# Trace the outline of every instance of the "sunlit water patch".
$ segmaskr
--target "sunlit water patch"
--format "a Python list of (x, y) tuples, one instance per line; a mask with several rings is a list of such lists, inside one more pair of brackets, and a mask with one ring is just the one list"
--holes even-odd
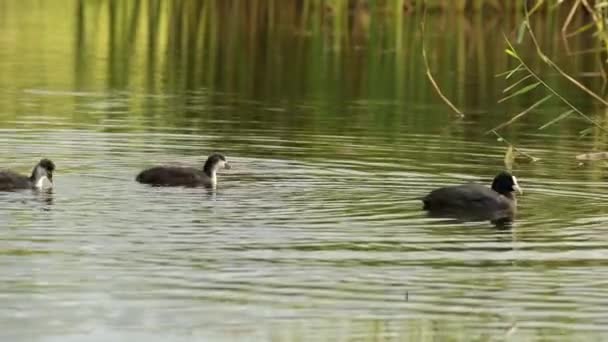
[[(587, 124), (572, 117), (543, 130), (537, 129), (563, 110), (548, 104), (499, 132), (538, 161), (519, 155), (512, 167), (524, 190), (513, 227), (499, 230), (490, 222), (464, 222), (426, 217), (420, 198), (437, 187), (473, 182), (489, 185), (495, 174), (504, 168), (507, 142), (485, 132), (523, 110), (524, 101), (496, 104), (504, 86), (494, 75), (509, 68), (502, 40), (495, 40), (495, 31), (513, 32), (484, 20), (428, 18), (430, 26), (451, 28), (428, 35), (432, 69), (448, 97), (466, 109), (466, 116), (458, 120), (437, 97), (420, 65), (418, 21), (405, 20), (402, 38), (368, 34), (370, 40), (339, 48), (329, 32), (295, 28), (292, 15), (276, 15), (276, 25), (249, 18), (249, 7), (216, 6), (216, 10), (230, 9), (230, 16), (207, 16), (205, 20), (193, 20), (190, 4), (159, 11), (161, 25), (156, 30), (148, 3), (106, 2), (53, 1), (0, 1), (0, 166), (27, 174), (41, 157), (51, 158), (56, 163), (55, 188), (51, 193), (28, 191), (0, 193), (0, 336), (2, 340), (94, 341), (291, 340), (470, 340), (601, 339), (606, 333), (608, 309), (607, 271), (608, 184), (604, 162), (577, 162), (577, 154), (605, 149), (601, 135), (581, 135)], [(158, 164), (201, 166), (211, 152), (223, 152), (234, 168), (220, 172), (217, 191), (195, 188), (153, 188), (134, 181), (139, 170)], [(193, 30), (196, 40), (185, 34), (194, 22), (208, 22), (209, 29)], [(240, 22), (257, 27), (254, 31), (240, 31)], [(382, 46), (403, 39), (397, 48)]]
[[(347, 153), (331, 153), (298, 139), (268, 138), (258, 130), (222, 148), (234, 169), (221, 172), (217, 191), (194, 188), (152, 188), (133, 181), (139, 169), (158, 164), (202, 165), (206, 153), (220, 149), (215, 136), (186, 133), (108, 133), (86, 130), (4, 130), (2, 144), (10, 149), (2, 164), (26, 172), (40, 156), (52, 157), (57, 165), (55, 190), (50, 195), (29, 191), (2, 194), (2, 291), (6, 304), (0, 312), (7, 336), (22, 336), (22, 326), (30, 325), (29, 333), (79, 337), (92, 331), (92, 338), (105, 328), (139, 332), (154, 340), (153, 331), (174, 330), (176, 340), (182, 334), (231, 338), (236, 325), (248, 336), (265, 336), (277, 328), (302, 322), (306, 336), (331, 336), (334, 326), (348, 321), (352, 334), (375, 321), (412, 323), (414, 319), (437, 320), (447, 326), (459, 320), (466, 330), (526, 334), (526, 329), (562, 327), (585, 331), (603, 326), (608, 297), (603, 290), (606, 251), (604, 201), (608, 194), (602, 182), (588, 182), (576, 175), (586, 170), (572, 168), (569, 182), (535, 175), (533, 164), (522, 164), (520, 178), (525, 191), (514, 228), (500, 231), (487, 222), (465, 223), (427, 218), (421, 210), (419, 198), (437, 186), (473, 181), (489, 183), (498, 166), (479, 163), (473, 168), (479, 176), (464, 171), (463, 164), (441, 161), (445, 155), (433, 135), (402, 136), (398, 143), (359, 141), (357, 137), (310, 136), (322, 146), (348, 146)], [(500, 144), (480, 154), (477, 143), (449, 142), (449, 153), (473, 160), (500, 160)], [(413, 143), (424, 144), (425, 162), (411, 156), (421, 151)], [(568, 161), (569, 151), (562, 156), (552, 162)], [(275, 151), (265, 158), (260, 151), (265, 149)], [(550, 152), (539, 148), (535, 151), (542, 157)], [(403, 158), (395, 150), (408, 151)]]

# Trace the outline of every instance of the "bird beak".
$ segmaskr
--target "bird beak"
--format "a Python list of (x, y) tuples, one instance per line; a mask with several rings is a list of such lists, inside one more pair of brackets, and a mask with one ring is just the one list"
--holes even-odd
[(521, 195), (523, 195), (523, 190), (518, 186), (520, 185), (514, 185), (513, 188), (513, 190), (520, 194)]
[(227, 169), (231, 169), (231, 165), (227, 162), (224, 164), (224, 168)]

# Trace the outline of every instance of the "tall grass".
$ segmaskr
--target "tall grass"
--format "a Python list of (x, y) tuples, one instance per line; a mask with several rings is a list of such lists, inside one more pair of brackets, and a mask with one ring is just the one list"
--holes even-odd
[[(508, 95), (501, 101), (523, 96), (537, 88), (541, 88), (546, 95), (507, 121), (492, 129), (493, 132), (507, 126), (520, 119), (547, 101), (554, 99), (564, 104), (568, 108), (538, 129), (544, 129), (574, 114), (589, 122), (594, 127), (604, 133), (608, 131), (606, 124), (593, 119), (558, 90), (554, 89), (540, 73), (532, 68), (527, 60), (521, 56), (519, 50), (509, 38), (505, 37), (507, 46), (506, 53), (516, 60), (516, 66), (505, 73), (507, 80), (513, 76), (514, 82), (502, 91)], [(597, 1), (593, 7), (585, 0), (577, 0), (572, 3), (569, 13), (562, 26), (563, 39), (570, 55), (577, 52), (569, 49), (568, 41), (572, 37), (590, 30), (596, 39), (594, 49), (587, 49), (580, 52), (599, 55), (599, 53), (608, 51), (608, 41), (605, 30), (605, 8), (608, 8), (608, 1)], [(557, 75), (567, 81), (570, 85), (601, 105), (608, 109), (608, 101), (596, 91), (591, 89), (574, 76), (566, 71), (541, 47), (537, 33), (532, 29), (531, 18), (543, 4), (544, 0), (540, 0), (530, 9), (524, 5), (525, 17), (520, 26), (517, 40), (520, 41), (527, 37), (532, 42), (532, 47), (536, 52), (535, 59), (541, 62), (549, 68)], [(592, 19), (572, 33), (568, 33), (568, 29), (578, 8), (586, 12)], [(599, 74), (604, 79), (604, 89), (606, 82), (605, 61), (599, 60), (600, 69)], [(582, 130), (583, 134), (589, 130)]]
[[(368, 113), (382, 112), (386, 103), (395, 104), (404, 113), (411, 113), (413, 105), (437, 103), (437, 94), (426, 78), (421, 50), (420, 21), (423, 6), (421, 1), (395, 0), (358, 1), (284, 0), (209, 0), (152, 0), (146, 1), (114, 0), (82, 1), (71, 2), (75, 19), (71, 30), (75, 60), (59, 60), (52, 63), (58, 75), (66, 75), (60, 84), (73, 84), (74, 89), (88, 89), (102, 86), (113, 91), (142, 89), (151, 94), (184, 94), (205, 92), (207, 101), (215, 101), (215, 94), (236, 94), (240, 97), (266, 103), (274, 109), (292, 112), (295, 106), (307, 103), (324, 104), (315, 107), (317, 117), (310, 119), (310, 124), (323, 125), (337, 119), (330, 115), (351, 105), (353, 100), (365, 102), (365, 110), (353, 111), (353, 124), (369, 118)], [(495, 116), (479, 114), (496, 108), (496, 101), (501, 98), (505, 82), (491, 76), (515, 67), (515, 60), (504, 53), (503, 31), (516, 42), (520, 23), (524, 15), (517, 2), (498, 2), (505, 8), (488, 5), (471, 7), (472, 2), (465, 2), (466, 15), (437, 13), (455, 5), (450, 1), (428, 1), (425, 39), (429, 69), (446, 97), (484, 127), (491, 128), (502, 122)], [(564, 54), (560, 29), (571, 7), (541, 7), (529, 19), (544, 52), (571, 75), (588, 74), (601, 70), (601, 61), (593, 54)], [(398, 120), (408, 120), (415, 125), (438, 126), (452, 119), (447, 111), (441, 120), (414, 115), (379, 119), (372, 124), (398, 127)], [(533, 70), (547, 70), (547, 66), (539, 59), (528, 38), (516, 48)], [(52, 50), (60, 32), (55, 32), (52, 40), (21, 39), (22, 52)], [(540, 98), (532, 98), (537, 90), (500, 105), (504, 113), (517, 113)], [(596, 47), (596, 40), (589, 31), (569, 37), (568, 44), (573, 52)], [(561, 93), (571, 93), (570, 83), (551, 74), (545, 74), (548, 84)], [(30, 7), (45, 6), (43, 12), (53, 13), (52, 18), (66, 19), (44, 2), (24, 0), (24, 13), (32, 13)], [(571, 18), (569, 27), (574, 30), (587, 24), (588, 18), (580, 8)], [(580, 82), (593, 91), (601, 89), (603, 82), (600, 77), (585, 77)], [(10, 90), (28, 77), (0, 78), (0, 83)], [(194, 106), (183, 96), (176, 105), (175, 116)], [(574, 100), (584, 113), (594, 109), (594, 103)], [(558, 114), (539, 113), (547, 123)], [(8, 2), (7, 13), (16, 13), (9, 7), (20, 6), (18, 2)], [(3, 67), (0, 63), (0, 74), (9, 75), (13, 72)], [(22, 26), (19, 35), (27, 34), (30, 26)], [(64, 28), (69, 22), (58, 22), (52, 26)], [(5, 33), (5, 39), (13, 40), (12, 31)], [(289, 116), (277, 115), (277, 119), (290, 120)], [(21, 16), (11, 15), (6, 20), (15, 20)], [(34, 58), (25, 52), (21, 58)]]

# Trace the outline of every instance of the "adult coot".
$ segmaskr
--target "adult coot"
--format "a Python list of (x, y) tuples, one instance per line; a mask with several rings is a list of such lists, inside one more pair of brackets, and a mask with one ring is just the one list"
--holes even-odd
[(209, 156), (202, 169), (198, 169), (185, 167), (163, 166), (159, 166), (147, 169), (141, 172), (137, 175), (136, 180), (141, 183), (157, 186), (176, 186), (197, 187), (202, 186), (210, 188), (215, 188), (217, 183), (217, 176), (216, 174), (219, 169), (230, 169), (230, 165), (223, 155), (216, 153)]
[(53, 186), (53, 172), (55, 169), (54, 163), (48, 159), (42, 159), (34, 168), (30, 176), (21, 175), (12, 171), (7, 170), (3, 171), (0, 171), (0, 191), (10, 191), (24, 189), (51, 189)]
[(468, 220), (489, 220), (493, 222), (498, 222), (512, 219), (515, 213), (517, 204), (514, 192), (523, 193), (517, 182), (516, 177), (507, 172), (501, 172), (494, 179), (491, 188), (477, 184), (468, 184), (441, 188), (434, 190), (422, 199), (424, 204), (423, 209), (428, 211), (432, 216), (447, 217), (453, 217)]

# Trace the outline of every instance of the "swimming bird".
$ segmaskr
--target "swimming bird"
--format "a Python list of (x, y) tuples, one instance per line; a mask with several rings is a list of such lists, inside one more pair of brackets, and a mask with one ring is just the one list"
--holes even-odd
[(30, 176), (21, 175), (9, 170), (0, 171), (0, 191), (11, 191), (23, 189), (36, 189), (40, 190), (51, 189), (53, 186), (53, 172), (55, 169), (54, 163), (48, 159), (42, 159), (34, 168)]
[(157, 186), (174, 186), (197, 187), (203, 186), (209, 188), (215, 188), (217, 184), (217, 171), (221, 169), (230, 169), (231, 167), (224, 156), (218, 153), (214, 153), (208, 157), (202, 169), (198, 169), (189, 167), (165, 166), (158, 166), (147, 169), (141, 172), (137, 175), (136, 180), (141, 183)]
[(517, 202), (514, 192), (523, 193), (518, 183), (516, 177), (505, 171), (498, 174), (494, 179), (490, 188), (479, 184), (467, 184), (440, 188), (432, 191), (422, 199), (423, 203), (423, 209), (429, 212), (432, 216), (447, 217), (453, 217), (468, 220), (489, 220), (494, 222), (502, 220), (508, 220), (513, 218), (516, 212)]

